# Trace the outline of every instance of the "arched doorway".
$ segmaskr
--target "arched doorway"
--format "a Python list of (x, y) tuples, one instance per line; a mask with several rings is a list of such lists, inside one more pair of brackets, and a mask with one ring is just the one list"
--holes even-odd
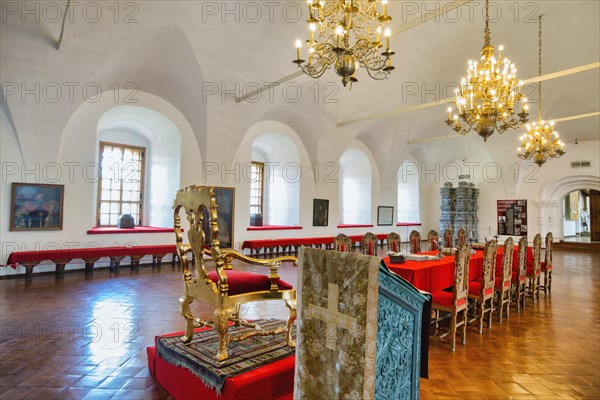
[[(600, 199), (598, 199), (597, 194), (600, 190), (600, 177), (595, 175), (574, 175), (555, 179), (547, 184), (541, 193), (540, 200), (536, 203), (539, 208), (539, 214), (540, 232), (543, 236), (548, 232), (553, 232), (555, 240), (559, 240), (563, 239), (565, 235), (563, 223), (564, 199), (570, 193), (574, 191), (589, 190), (590, 196), (590, 216), (589, 227), (590, 231), (600, 229), (597, 224), (600, 224), (599, 216)], [(597, 234), (590, 238), (594, 241), (598, 241)], [(593, 223), (591, 216), (594, 212), (594, 218)], [(592, 193), (594, 197), (592, 201)]]
[(562, 218), (564, 241), (589, 243), (591, 240), (590, 223), (590, 192), (596, 192), (589, 189), (579, 189), (566, 194), (562, 201)]

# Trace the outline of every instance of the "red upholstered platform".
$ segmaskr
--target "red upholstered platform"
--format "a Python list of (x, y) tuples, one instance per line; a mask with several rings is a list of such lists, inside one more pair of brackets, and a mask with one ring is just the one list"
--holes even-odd
[[(147, 347), (148, 365), (151, 373), (161, 386), (176, 400), (232, 400), (236, 399), (247, 400), (263, 399), (268, 400), (291, 400), (293, 396), (294, 374), (295, 356), (291, 356), (271, 363), (251, 371), (227, 379), (223, 387), (221, 395), (217, 396), (216, 392), (209, 388), (189, 370), (168, 363), (156, 353), (156, 346)], [(182, 331), (162, 336), (174, 336), (183, 335)]]

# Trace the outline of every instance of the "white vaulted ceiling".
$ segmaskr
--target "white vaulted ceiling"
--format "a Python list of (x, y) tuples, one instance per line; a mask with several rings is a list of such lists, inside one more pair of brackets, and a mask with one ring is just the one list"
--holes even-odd
[[(365, 143), (377, 159), (409, 153), (419, 154), (418, 146), (453, 152), (463, 146), (483, 146), (479, 137), (428, 140), (452, 135), (453, 131), (444, 124), (446, 105), (410, 110), (453, 94), (448, 83), (459, 81), (465, 72), (467, 60), (477, 58), (483, 42), (483, 2), (467, 2), (458, 10), (422, 23), (426, 12), (453, 2), (391, 2), (393, 62), (396, 68), (389, 80), (375, 81), (359, 71), (359, 81), (349, 90), (343, 87), (332, 70), (316, 81), (301, 75), (272, 90), (273, 99), (264, 91), (259, 101), (234, 101), (248, 90), (289, 76), (298, 70), (291, 60), (295, 57), (294, 40), (307, 36), (306, 15), (295, 19), (296, 10), (306, 14), (306, 2), (213, 2), (173, 1), (120, 2), (118, 17), (108, 3), (99, 2), (104, 15), (95, 23), (86, 21), (82, 14), (87, 2), (79, 2), (65, 28), (64, 37), (59, 50), (54, 46), (60, 32), (60, 23), (11, 13), (3, 4), (0, 43), (0, 77), (7, 100), (5, 106), (12, 119), (25, 159), (51, 159), (57, 154), (64, 127), (82, 101), (81, 88), (89, 81), (106, 91), (133, 81), (139, 90), (161, 97), (177, 108), (191, 124), (204, 157), (211, 157), (204, 152), (222, 140), (235, 148), (249, 126), (261, 120), (277, 120), (287, 124), (298, 132), (311, 158), (320, 160), (330, 148), (338, 149), (356, 138)], [(505, 46), (505, 53), (517, 66), (519, 80), (537, 77), (537, 14), (544, 13), (544, 75), (600, 62), (600, 1), (582, 1), (496, 2), (493, 7), (501, 12), (497, 19), (492, 11), (492, 44)], [(600, 111), (600, 70), (596, 66), (586, 71), (544, 81), (544, 117), (556, 119)], [(600, 139), (600, 117), (595, 116), (562, 122), (558, 127), (564, 141)], [(10, 93), (14, 85), (57, 84), (64, 90), (59, 101), (32, 101), (32, 96)], [(501, 136), (496, 133), (487, 144), (502, 143), (511, 149), (516, 148), (519, 133), (507, 132)], [(74, 99), (68, 99), (68, 81), (77, 83)], [(292, 101), (298, 87), (302, 90), (301, 100)], [(42, 135), (47, 146), (41, 149), (38, 143)], [(538, 114), (532, 104), (532, 120)]]

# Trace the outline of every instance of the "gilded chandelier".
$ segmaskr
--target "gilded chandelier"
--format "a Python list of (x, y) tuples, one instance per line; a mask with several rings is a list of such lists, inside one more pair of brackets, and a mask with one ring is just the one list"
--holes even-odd
[[(528, 110), (526, 103), (527, 99), (520, 93), (522, 82), (517, 81), (515, 65), (502, 55), (503, 47), (499, 47), (498, 60), (494, 55), (494, 47), (491, 43), (491, 36), (489, 26), (489, 0), (486, 0), (486, 9), (484, 39), (480, 62), (468, 60), (467, 78), (461, 80), (460, 89), (455, 89), (456, 97), (453, 102), (459, 111), (452, 118), (452, 107), (448, 108), (448, 116), (446, 123), (458, 133), (464, 135), (473, 129), (485, 140), (496, 131), (502, 133), (510, 128), (518, 128), (527, 122)], [(522, 101), (521, 112), (515, 115), (515, 107)]]
[[(539, 98), (538, 107), (538, 122), (526, 125), (527, 132), (520, 137), (521, 144), (517, 151), (520, 158), (528, 160), (533, 158), (534, 162), (541, 167), (548, 159), (557, 158), (565, 154), (564, 149), (564, 144), (559, 138), (558, 132), (554, 130), (554, 121), (547, 122), (541, 119), (542, 115), (542, 84), (540, 79), (538, 85)], [(539, 19), (539, 39), (538, 43), (539, 47), (538, 75), (541, 77), (542, 38), (541, 21), (542, 17), (540, 14)]]
[[(314, 78), (318, 78), (333, 65), (335, 72), (342, 78), (343, 86), (357, 81), (355, 74), (359, 66), (363, 67), (373, 79), (379, 80), (386, 79), (394, 68), (391, 64), (390, 57), (395, 54), (390, 48), (390, 30), (384, 27), (393, 19), (387, 13), (387, 0), (307, 0), (309, 11), (309, 38), (305, 41), (309, 49), (308, 62), (301, 59), (301, 50), (302, 44), (301, 40), (296, 40), (297, 59), (293, 61), (305, 73)], [(385, 39), (385, 51), (379, 52), (383, 49), (382, 35)], [(381, 3), (382, 13), (377, 10), (378, 3)], [(318, 32), (318, 40), (315, 38)]]

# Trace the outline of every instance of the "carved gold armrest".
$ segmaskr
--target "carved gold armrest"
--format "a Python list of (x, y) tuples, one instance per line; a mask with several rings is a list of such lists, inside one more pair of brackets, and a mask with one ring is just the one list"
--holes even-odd
[(260, 265), (268, 267), (270, 271), (269, 278), (271, 282), (270, 290), (274, 291), (279, 290), (278, 282), (280, 278), (278, 271), (279, 266), (284, 262), (290, 262), (296, 267), (298, 263), (298, 258), (293, 256), (282, 256), (270, 259), (266, 259), (264, 260), (246, 256), (234, 250), (222, 250), (225, 257), (226, 264), (229, 266), (231, 262), (234, 258), (254, 265)]

